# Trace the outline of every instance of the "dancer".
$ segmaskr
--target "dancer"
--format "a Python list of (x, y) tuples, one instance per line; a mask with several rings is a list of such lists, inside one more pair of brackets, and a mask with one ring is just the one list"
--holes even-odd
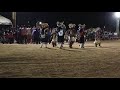
[(58, 44), (60, 44), (60, 49), (64, 48), (63, 47), (64, 42), (64, 38), (66, 27), (64, 24), (64, 22), (57, 22), (57, 26), (58, 38)]
[(49, 27), (48, 23), (42, 23), (41, 26), (42, 26), (41, 37), (41, 49), (43, 46), (44, 43), (46, 48), (47, 48), (48, 40), (49, 39), (48, 36)]
[(57, 32), (56, 34), (57, 28), (54, 28), (53, 27), (51, 36), (53, 48), (54, 47), (58, 46), (57, 45)]
[(69, 41), (69, 47), (72, 48), (73, 43), (74, 45), (76, 33), (75, 28), (76, 25), (74, 24), (70, 24), (68, 25), (69, 27), (68, 33)]
[(85, 24), (83, 25), (79, 24), (78, 26), (80, 27), (80, 36), (79, 40), (80, 44), (80, 48), (84, 48), (85, 38), (85, 34), (84, 29), (86, 25)]
[(96, 48), (99, 44), (99, 47), (101, 47), (101, 29), (99, 27), (95, 29), (95, 41), (94, 42)]

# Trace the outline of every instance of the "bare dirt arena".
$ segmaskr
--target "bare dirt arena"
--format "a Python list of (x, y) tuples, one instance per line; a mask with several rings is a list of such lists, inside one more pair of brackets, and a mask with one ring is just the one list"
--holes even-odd
[(48, 48), (40, 48), (40, 45), (30, 44), (25, 45), (13, 44), (0, 44), (0, 78), (120, 78), (120, 40), (115, 40), (117, 41), (112, 40), (110, 41), (103, 41), (102, 43), (102, 47), (94, 47), (94, 46), (93, 42), (86, 42), (85, 47), (84, 49), (80, 49), (78, 43), (74, 44), (72, 49), (69, 48), (68, 45), (64, 45), (64, 48), (62, 49), (56, 48), (58, 47), (53, 48), (52, 45), (49, 45)]

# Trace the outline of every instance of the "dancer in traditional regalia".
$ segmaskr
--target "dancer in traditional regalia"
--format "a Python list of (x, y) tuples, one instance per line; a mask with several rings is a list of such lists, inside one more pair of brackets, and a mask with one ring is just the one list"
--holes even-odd
[(51, 36), (53, 48), (54, 47), (58, 46), (57, 45), (57, 31), (56, 33), (57, 29), (58, 28), (54, 28), (53, 27)]
[(64, 42), (64, 37), (66, 29), (66, 25), (65, 27), (64, 22), (57, 22), (57, 29), (58, 37), (57, 35), (58, 39), (57, 42), (58, 40), (58, 44), (60, 44), (60, 50), (63, 46)]
[(78, 25), (80, 30), (79, 31), (79, 38), (80, 48), (84, 48), (85, 38), (85, 31), (84, 30), (86, 25), (85, 24), (83, 25), (80, 24)]
[(44, 43), (46, 48), (47, 48), (48, 40), (48, 35), (49, 27), (48, 23), (42, 23), (41, 25), (42, 29), (41, 34), (41, 49)]
[(67, 25), (69, 26), (68, 34), (69, 40), (69, 47), (72, 48), (72, 44), (73, 45), (75, 41), (76, 33), (75, 26), (77, 25), (70, 23), (72, 24)]
[(94, 42), (96, 48), (98, 45), (101, 47), (101, 29), (99, 27), (95, 29), (95, 41)]

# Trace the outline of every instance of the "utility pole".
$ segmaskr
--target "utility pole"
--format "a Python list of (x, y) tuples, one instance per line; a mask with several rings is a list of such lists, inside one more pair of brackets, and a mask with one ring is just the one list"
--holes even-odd
[(16, 12), (12, 12), (12, 15), (13, 27), (16, 28)]
[(120, 36), (119, 33), (120, 32), (119, 29), (119, 19), (117, 19), (116, 30), (116, 31), (118, 35), (119, 36)]
[(119, 32), (120, 34), (119, 27), (119, 22), (120, 16), (120, 12), (116, 12), (114, 13), (117, 20), (116, 25), (116, 32), (119, 38), (120, 35)]

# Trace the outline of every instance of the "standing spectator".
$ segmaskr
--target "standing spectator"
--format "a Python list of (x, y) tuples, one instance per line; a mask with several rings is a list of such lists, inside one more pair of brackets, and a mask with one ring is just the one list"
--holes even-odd
[(32, 31), (30, 27), (28, 27), (27, 30), (27, 43), (31, 43), (32, 41)]
[(22, 38), (22, 43), (28, 44), (27, 43), (27, 28), (25, 27), (23, 27), (21, 32)]
[(36, 31), (36, 27), (34, 26), (32, 29), (32, 43), (35, 43), (34, 39), (35, 41), (34, 36), (34, 32)]
[(10, 44), (14, 43), (14, 39), (13, 32), (11, 30), (8, 34), (8, 40)]
[(36, 31), (34, 33), (34, 42), (37, 44), (39, 44), (39, 39), (40, 33), (38, 29), (36, 29)]

